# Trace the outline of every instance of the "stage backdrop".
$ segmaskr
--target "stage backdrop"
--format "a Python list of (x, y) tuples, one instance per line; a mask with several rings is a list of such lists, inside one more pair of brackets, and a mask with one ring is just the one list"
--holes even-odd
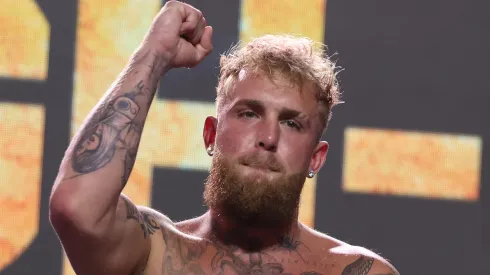
[[(327, 0), (226, 0), (204, 1), (187, 1), (203, 11), (209, 24), (214, 26), (214, 52), (197, 68), (171, 71), (161, 82), (161, 87), (149, 113), (134, 170), (124, 192), (138, 204), (154, 207), (177, 221), (198, 215), (206, 210), (202, 202), (203, 183), (210, 164), (201, 137), (204, 118), (215, 113), (214, 103), (219, 54), (238, 41), (269, 33), (290, 33), (306, 36), (329, 45), (329, 53), (344, 70), (339, 76), (346, 103), (336, 108), (332, 122), (324, 139), (330, 142), (330, 152), (325, 166), (316, 178), (307, 181), (301, 198), (300, 219), (310, 226), (350, 243), (367, 247), (390, 259), (402, 274), (489, 274), (483, 261), (490, 256), (483, 248), (489, 245), (490, 220), (487, 214), (490, 209), (489, 173), (482, 168), (488, 163), (490, 131), (486, 121), (488, 117), (490, 58), (488, 2), (483, 0), (343, 1)], [(151, 24), (152, 19), (164, 3), (159, 0), (63, 0), (3, 0), (0, 16), (0, 274), (74, 274), (49, 223), (48, 216), (49, 194), (65, 149), (87, 114), (117, 76)]]

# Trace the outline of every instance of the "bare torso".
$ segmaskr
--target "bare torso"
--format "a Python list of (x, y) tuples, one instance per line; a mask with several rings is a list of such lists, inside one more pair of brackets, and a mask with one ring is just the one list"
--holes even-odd
[(301, 224), (298, 235), (282, 238), (280, 242), (258, 252), (246, 252), (237, 247), (221, 245), (216, 241), (205, 237), (205, 225), (201, 223), (200, 218), (189, 220), (172, 225), (163, 217), (160, 224), (160, 229), (152, 235), (152, 249), (145, 269), (143, 273), (148, 275), (163, 274), (258, 274), (265, 274), (326, 275), (373, 274), (368, 272), (375, 263), (379, 256), (365, 249), (352, 246), (313, 230)]

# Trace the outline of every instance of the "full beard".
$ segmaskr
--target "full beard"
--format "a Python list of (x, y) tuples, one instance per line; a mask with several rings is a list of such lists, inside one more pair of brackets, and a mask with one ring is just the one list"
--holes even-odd
[(239, 170), (239, 164), (255, 165), (269, 168), (273, 170), (285, 171), (272, 155), (264, 159), (255, 154), (245, 156), (239, 159), (236, 165), (230, 164), (220, 152), (216, 151), (212, 162), (212, 166), (205, 185), (204, 200), (208, 207), (212, 209), (217, 209), (238, 225), (255, 228), (270, 228), (291, 226), (297, 216), (300, 196), (306, 177), (306, 173), (300, 173), (289, 175), (282, 175), (273, 179), (265, 173), (259, 173), (246, 177)]

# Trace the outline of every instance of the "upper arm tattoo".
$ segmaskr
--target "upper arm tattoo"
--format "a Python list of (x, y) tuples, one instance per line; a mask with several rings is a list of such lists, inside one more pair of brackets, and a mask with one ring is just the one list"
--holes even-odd
[(148, 236), (153, 234), (157, 230), (161, 228), (153, 216), (149, 213), (139, 211), (135, 205), (130, 201), (126, 198), (122, 196), (121, 198), (125, 203), (127, 210), (127, 219), (132, 219), (138, 222), (143, 233), (144, 239)]
[(352, 263), (347, 266), (342, 273), (342, 275), (367, 275), (371, 268), (374, 262), (374, 259), (370, 257), (362, 256), (361, 257)]

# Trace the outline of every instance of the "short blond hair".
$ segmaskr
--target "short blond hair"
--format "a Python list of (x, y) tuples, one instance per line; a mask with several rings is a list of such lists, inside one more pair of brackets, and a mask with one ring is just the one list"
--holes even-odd
[(220, 57), (220, 73), (217, 91), (217, 101), (218, 109), (239, 76), (240, 71), (244, 69), (255, 74), (264, 74), (272, 79), (279, 77), (301, 88), (307, 83), (312, 84), (317, 92), (316, 96), (318, 100), (324, 107), (326, 112), (322, 112), (323, 128), (327, 126), (332, 114), (331, 110), (336, 105), (341, 103), (339, 87), (337, 76), (337, 66), (326, 55), (326, 46), (305, 37), (299, 37), (288, 35), (267, 35), (254, 39), (244, 46), (236, 45)]

